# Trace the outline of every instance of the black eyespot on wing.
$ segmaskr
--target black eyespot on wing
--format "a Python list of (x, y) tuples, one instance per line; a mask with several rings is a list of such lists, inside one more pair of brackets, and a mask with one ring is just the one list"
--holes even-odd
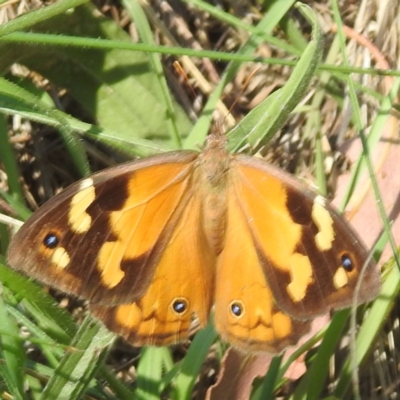
[(350, 272), (353, 270), (354, 266), (354, 264), (350, 256), (346, 253), (345, 253), (341, 255), (341, 264), (344, 269), (348, 272)]
[(49, 232), (45, 237), (43, 241), (44, 246), (49, 249), (53, 249), (57, 247), (59, 243), (59, 239), (55, 233)]
[(175, 299), (172, 304), (172, 309), (173, 309), (175, 313), (182, 315), (183, 314), (187, 311), (188, 307), (188, 303), (186, 299), (178, 298), (180, 299)]
[(240, 317), (243, 315), (244, 311), (244, 306), (241, 302), (237, 301), (233, 301), (230, 305), (230, 310), (234, 317)]

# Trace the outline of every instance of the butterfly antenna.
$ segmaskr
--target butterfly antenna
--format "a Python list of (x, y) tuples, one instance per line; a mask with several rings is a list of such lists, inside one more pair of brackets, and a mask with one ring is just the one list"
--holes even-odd
[(190, 84), (188, 75), (186, 73), (179, 62), (178, 61), (174, 61), (173, 64), (173, 66), (178, 75), (179, 75), (189, 88), (191, 92), (195, 99), (197, 96), (197, 95), (192, 85)]
[(252, 71), (246, 79), (238, 95), (229, 109), (229, 112), (231, 112), (238, 101), (240, 97), (241, 97), (245, 90), (248, 86), (251, 80), (255, 74), (261, 67), (259, 66)]
[(224, 131), (223, 127), (227, 118), (228, 118), (228, 115), (232, 115), (232, 111), (235, 106), (244, 92), (248, 86), (251, 80), (255, 74), (261, 67), (257, 67), (252, 71), (246, 79), (239, 93), (232, 104), (229, 108), (228, 113), (224, 118), (218, 118), (216, 119), (213, 131), (217, 133), (219, 132), (223, 132)]

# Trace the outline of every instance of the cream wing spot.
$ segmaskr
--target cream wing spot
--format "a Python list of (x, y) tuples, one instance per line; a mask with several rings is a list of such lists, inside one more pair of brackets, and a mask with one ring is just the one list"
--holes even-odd
[(335, 233), (333, 227), (333, 220), (329, 212), (325, 206), (325, 200), (322, 196), (318, 196), (314, 199), (314, 203), (312, 209), (312, 219), (318, 228), (319, 232), (315, 235), (315, 242), (318, 249), (322, 251), (330, 250), (332, 248), (332, 244), (335, 238)]
[(92, 223), (92, 218), (86, 211), (95, 199), (95, 189), (93, 185), (93, 180), (89, 178), (82, 181), (80, 185), (79, 190), (72, 198), (68, 215), (68, 222), (71, 229), (74, 233), (81, 234), (86, 233), (89, 229)]
[(287, 287), (287, 291), (289, 295), (294, 302), (299, 302), (305, 298), (308, 286), (314, 282), (313, 275), (313, 271), (311, 263), (308, 257), (299, 253), (294, 253), (290, 258), (290, 268), (289, 270), (291, 278), (291, 283)]
[[(99, 253), (98, 260), (99, 269), (101, 273), (101, 279), (103, 284), (109, 288), (113, 288), (119, 284), (125, 276), (125, 272), (121, 268), (120, 258), (117, 256), (120, 254), (124, 254), (126, 247), (124, 243), (118, 241), (116, 242), (105, 242), (101, 248)], [(119, 262), (115, 262), (116, 259)]]
[(70, 262), (70, 258), (68, 253), (65, 248), (61, 247), (58, 247), (53, 253), (51, 257), (51, 260), (52, 264), (56, 266), (57, 268), (64, 269), (68, 266)]
[(339, 267), (335, 274), (334, 273), (333, 281), (335, 288), (338, 289), (342, 288), (348, 284), (348, 279), (347, 274), (343, 267)]

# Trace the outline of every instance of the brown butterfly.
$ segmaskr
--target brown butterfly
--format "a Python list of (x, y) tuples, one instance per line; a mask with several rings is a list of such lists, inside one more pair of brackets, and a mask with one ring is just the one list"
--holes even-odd
[(331, 310), (350, 306), (356, 297), (357, 304), (376, 297), (380, 286), (379, 271), (373, 261), (368, 261), (359, 292), (355, 288), (368, 253), (351, 227), (324, 199), (284, 172), (261, 159), (227, 152), (225, 135), (214, 133), (209, 136), (204, 152), (176, 151), (117, 166), (95, 174), (74, 184), (48, 202), (29, 219), (14, 237), (9, 250), (9, 265), (49, 285), (88, 300), (93, 314), (111, 330), (118, 333), (134, 345), (165, 345), (182, 341), (198, 328), (205, 327), (212, 309), (216, 329), (223, 339), (243, 350), (277, 352), (298, 341), (309, 329), (310, 320)]

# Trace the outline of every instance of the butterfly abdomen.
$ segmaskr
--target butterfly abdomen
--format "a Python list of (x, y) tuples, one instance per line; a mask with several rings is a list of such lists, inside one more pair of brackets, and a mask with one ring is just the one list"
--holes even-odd
[(217, 135), (208, 139), (206, 148), (199, 157), (197, 166), (195, 179), (198, 183), (196, 196), (202, 200), (202, 213), (203, 225), (208, 242), (216, 255), (220, 254), (222, 250), (226, 228), (227, 196), (228, 188), (229, 170), (231, 161), (231, 157), (227, 151), (226, 146), (226, 137)]

